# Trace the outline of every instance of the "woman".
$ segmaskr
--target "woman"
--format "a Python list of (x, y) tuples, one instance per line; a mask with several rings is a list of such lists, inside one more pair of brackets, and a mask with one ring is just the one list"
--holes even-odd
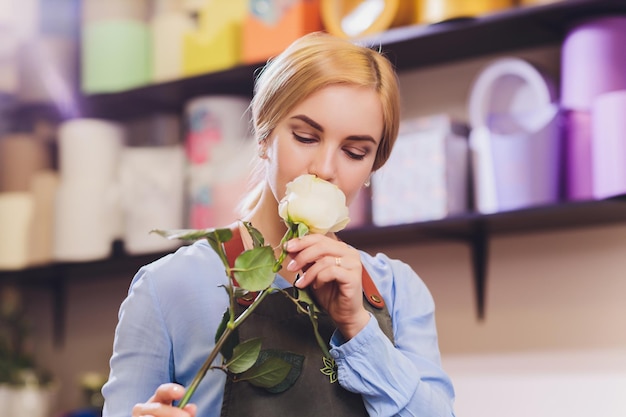
[[(264, 393), (247, 383), (227, 383), (225, 373), (210, 369), (185, 409), (174, 406), (213, 347), (218, 323), (229, 302), (226, 294), (219, 286), (228, 283), (222, 262), (206, 242), (195, 243), (142, 268), (132, 282), (128, 297), (121, 305), (109, 380), (104, 388), (105, 417), (142, 416), (243, 416), (254, 415), (344, 416), (351, 415), (392, 416), (452, 416), (454, 392), (450, 381), (440, 365), (432, 296), (410, 266), (381, 254), (373, 257), (342, 242), (332, 233), (325, 235), (313, 234), (289, 241), (285, 246), (290, 256), (274, 282), (278, 287), (310, 288), (336, 330), (328, 340), (338, 368), (338, 385), (316, 380), (321, 372), (303, 373), (291, 389), (276, 395)], [(289, 182), (302, 174), (312, 174), (341, 188), (349, 204), (368, 183), (371, 173), (382, 166), (389, 156), (399, 128), (399, 94), (396, 76), (389, 62), (378, 52), (320, 32), (302, 37), (268, 64), (257, 79), (251, 109), (263, 172), (241, 218), (252, 223), (279, 254), (286, 226), (278, 214), (278, 204)], [(251, 335), (258, 331), (271, 346), (286, 342), (308, 349), (312, 343), (299, 336), (297, 322), (282, 322), (278, 298), (264, 301), (269, 314), (247, 330)], [(372, 314), (363, 300), (362, 282), (367, 271), (386, 303), (391, 323), (386, 335), (381, 313)], [(318, 360), (305, 356), (306, 367), (315, 369)], [(278, 327), (266, 323), (274, 313)]]

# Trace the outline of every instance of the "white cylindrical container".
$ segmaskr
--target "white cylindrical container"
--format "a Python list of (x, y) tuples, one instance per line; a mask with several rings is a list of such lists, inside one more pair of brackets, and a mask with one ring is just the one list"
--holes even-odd
[(6, 269), (10, 270), (23, 268), (28, 265), (29, 257), (28, 245), (31, 234), (31, 229), (33, 217), (33, 198), (31, 192), (9, 192), (5, 193), (0, 193), (0, 269)]
[(54, 224), (56, 195), (59, 184), (58, 172), (50, 170), (44, 170), (35, 174), (31, 182), (31, 190), (33, 201), (33, 214), (31, 234), (29, 245), (29, 264), (34, 265), (41, 265), (53, 261)]
[(119, 222), (120, 214), (119, 193), (115, 184), (95, 187), (90, 181), (83, 181), (79, 178), (73, 181), (62, 181), (59, 186), (55, 202), (54, 245), (54, 258), (59, 261), (79, 262), (97, 260), (106, 258), (111, 254), (112, 244), (119, 232)]
[(109, 121), (94, 119), (77, 119), (64, 122), (59, 126), (58, 134), (59, 150), (59, 167), (62, 182), (78, 179), (91, 184), (96, 187), (100, 184), (107, 185), (116, 180), (120, 152), (125, 142), (125, 130), (122, 125)]
[(166, 147), (128, 147), (124, 149), (121, 156), (120, 171), (120, 187), (124, 224), (123, 238), (125, 250), (131, 254), (149, 253), (168, 250), (177, 247), (178, 243), (149, 232), (155, 229), (183, 229), (184, 182), (185, 176), (185, 158), (183, 146), (168, 146)]

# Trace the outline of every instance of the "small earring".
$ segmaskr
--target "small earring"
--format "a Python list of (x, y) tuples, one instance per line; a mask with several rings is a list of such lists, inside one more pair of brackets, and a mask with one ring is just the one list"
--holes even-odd
[(259, 149), (259, 150), (258, 154), (261, 159), (266, 159), (267, 156), (266, 151), (265, 149)]
[(364, 183), (364, 187), (369, 188), (371, 184), (371, 181), (369, 177)]

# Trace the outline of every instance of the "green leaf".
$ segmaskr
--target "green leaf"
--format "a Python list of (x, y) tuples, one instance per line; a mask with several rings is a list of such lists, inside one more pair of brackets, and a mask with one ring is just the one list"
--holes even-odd
[(253, 227), (251, 222), (243, 222), (243, 223), (251, 237), (252, 237), (253, 243), (253, 247), (260, 247), (264, 246), (264, 238), (260, 231), (257, 229)]
[(234, 348), (232, 359), (226, 364), (226, 366), (230, 372), (238, 374), (246, 371), (252, 367), (256, 362), (260, 352), (262, 342), (260, 338), (253, 338), (242, 343)]
[(307, 225), (303, 223), (298, 223), (297, 235), (298, 237), (302, 237), (308, 234), (309, 233), (309, 229)]
[(279, 393), (285, 391), (295, 384), (302, 371), (305, 357), (301, 355), (291, 352), (272, 349), (269, 349), (261, 351), (258, 362), (263, 361), (270, 357), (276, 357), (285, 361), (291, 365), (291, 369), (284, 379), (276, 385), (265, 389), (271, 393)]
[[(239, 334), (238, 329), (234, 329), (232, 334), (228, 338), (222, 346), (220, 352), (227, 361), (233, 356), (233, 351), (239, 342)], [(223, 315), (222, 320), (216, 332), (215, 339), (216, 344), (224, 332), (227, 326), (228, 322), (230, 318), (230, 313), (228, 308)]]
[(269, 357), (261, 363), (255, 365), (239, 377), (238, 381), (248, 381), (256, 386), (264, 388), (270, 388), (275, 386), (282, 382), (286, 377), (293, 366), (283, 359), (276, 357)]
[[(230, 240), (232, 237), (232, 232), (228, 229), (214, 229), (178, 229), (168, 230), (154, 229), (149, 233), (154, 233), (171, 240), (178, 239), (188, 241), (193, 241), (207, 238), (210, 236), (221, 236), (223, 242)], [(224, 232), (228, 230), (228, 233)], [(228, 235), (230, 232), (230, 238)]]
[(228, 241), (233, 237), (231, 229), (214, 229), (212, 233), (208, 234), (205, 236), (207, 240), (213, 249), (219, 254), (223, 254), (222, 244)]
[(245, 251), (236, 258), (233, 270), (236, 279), (240, 287), (249, 291), (260, 291), (269, 287), (275, 279), (275, 274), (273, 270), (275, 261), (274, 252), (272, 248), (268, 246), (256, 248)]

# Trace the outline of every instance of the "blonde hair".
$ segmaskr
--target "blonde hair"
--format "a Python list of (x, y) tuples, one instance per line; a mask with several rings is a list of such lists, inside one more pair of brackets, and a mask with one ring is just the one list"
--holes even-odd
[[(340, 84), (371, 88), (378, 93), (383, 108), (383, 130), (372, 170), (377, 170), (387, 161), (398, 134), (400, 114), (399, 91), (397, 76), (389, 60), (377, 51), (322, 32), (315, 32), (304, 36), (295, 41), (277, 57), (269, 60), (267, 64), (260, 72), (255, 81), (254, 95), (251, 104), (252, 126), (255, 139), (260, 142), (267, 140), (277, 125), (297, 105), (315, 92), (327, 86)], [(244, 211), (257, 201), (254, 196), (248, 196), (247, 203), (243, 203)], [(252, 194), (258, 194), (258, 185)]]

